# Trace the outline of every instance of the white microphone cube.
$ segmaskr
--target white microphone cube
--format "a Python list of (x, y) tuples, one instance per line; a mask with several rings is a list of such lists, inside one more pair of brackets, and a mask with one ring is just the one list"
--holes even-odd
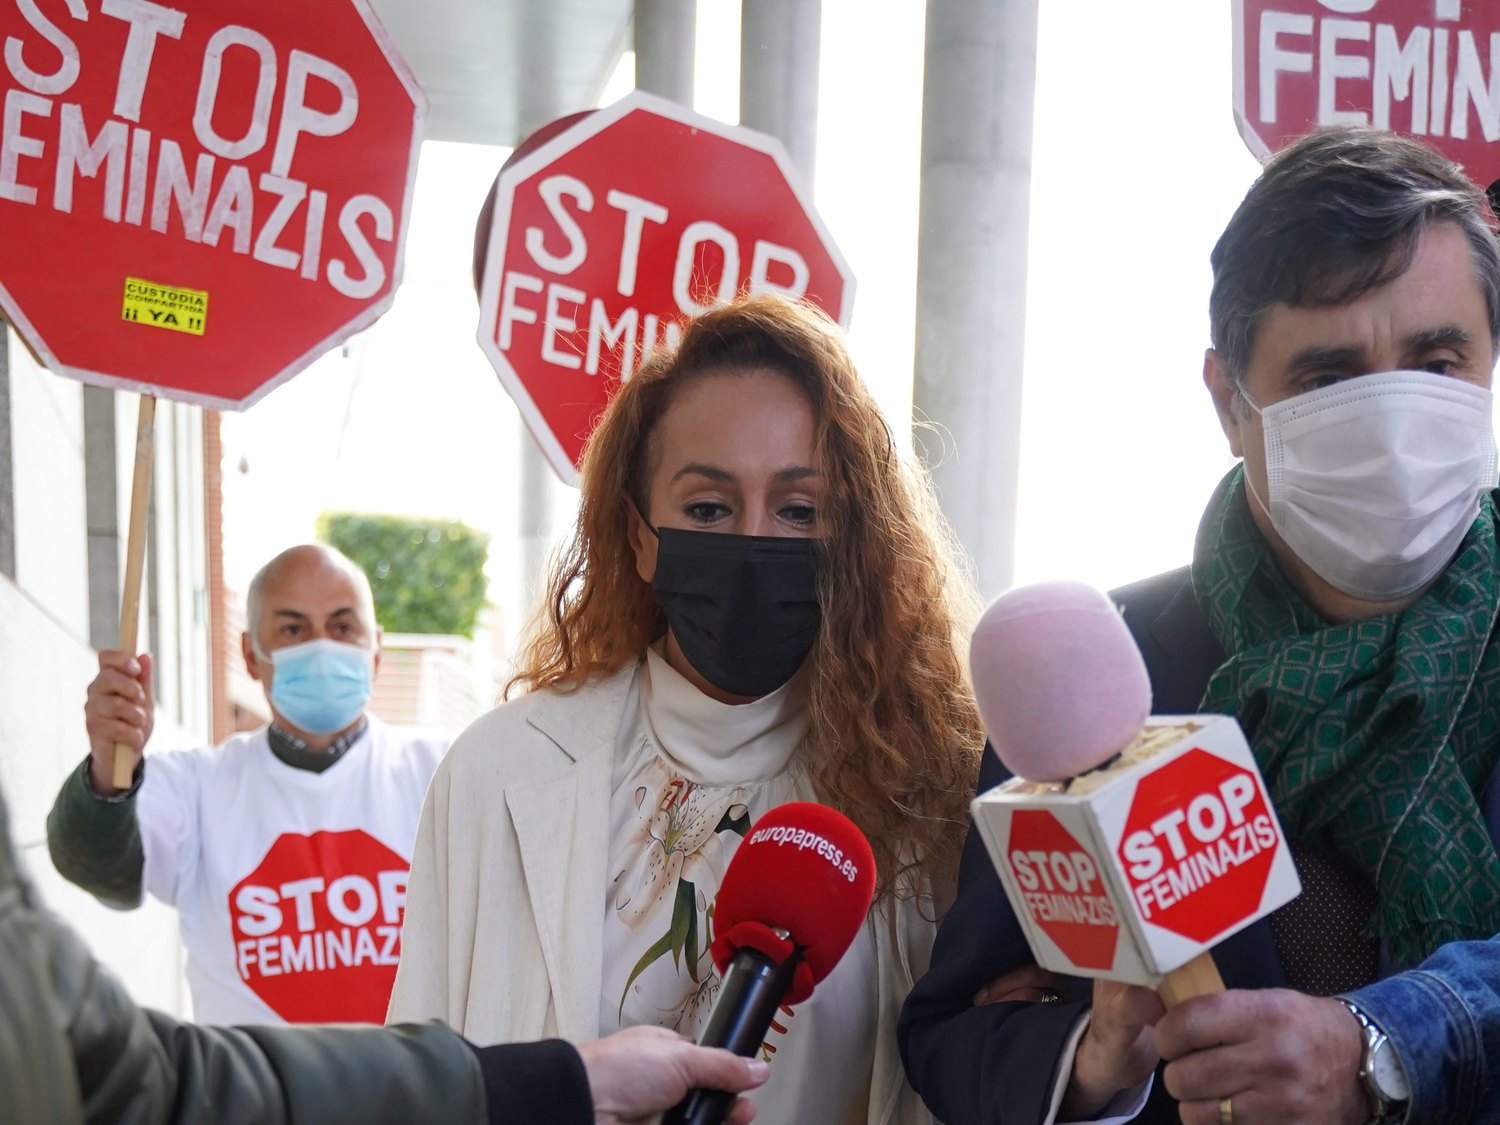
[(1137, 738), (1111, 763), (1065, 783), (1038, 783), (1014, 778), (975, 798), (972, 816), (1039, 965), (1053, 971), (1157, 987), (1165, 975), (1299, 895), (1301, 887), (1292, 856), (1251, 751), (1237, 721), (1224, 715), (1150, 717)]

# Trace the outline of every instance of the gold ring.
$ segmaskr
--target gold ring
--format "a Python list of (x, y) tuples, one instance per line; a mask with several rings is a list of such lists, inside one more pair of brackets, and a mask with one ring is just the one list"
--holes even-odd
[(1231, 1097), (1226, 1096), (1219, 1099), (1219, 1116), (1221, 1125), (1233, 1125), (1234, 1121), (1234, 1117)]

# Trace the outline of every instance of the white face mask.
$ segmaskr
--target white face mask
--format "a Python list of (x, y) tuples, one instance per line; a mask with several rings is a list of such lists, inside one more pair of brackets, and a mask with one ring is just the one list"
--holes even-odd
[(1269, 496), (1250, 491), (1288, 547), (1311, 569), (1337, 590), (1364, 601), (1392, 601), (1419, 590), (1448, 564), (1477, 515), (1480, 495), (1496, 486), (1497, 456), (1493, 433), (1491, 391), (1455, 378), (1421, 371), (1400, 371), (1356, 377), (1261, 408), (1245, 398), (1262, 420)]

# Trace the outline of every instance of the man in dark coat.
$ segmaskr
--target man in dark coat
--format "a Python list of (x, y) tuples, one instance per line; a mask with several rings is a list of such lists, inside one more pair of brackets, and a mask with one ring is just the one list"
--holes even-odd
[[(1022, 933), (976, 835), (969, 839), (957, 902), (938, 934), (930, 973), (913, 989), (900, 1022), (903, 1056), (913, 1084), (940, 1119), (961, 1125), (1128, 1120), (1214, 1125), (1500, 1121), (1500, 852), (1500, 641), (1500, 575), (1490, 388), (1500, 330), (1500, 255), (1485, 197), (1431, 148), (1377, 130), (1343, 128), (1313, 134), (1273, 158), (1236, 213), (1213, 252), (1212, 341), (1203, 376), (1237, 464), (1212, 493), (1188, 567), (1115, 592), (1148, 665), (1157, 713), (1220, 712), (1239, 718), (1265, 776), (1305, 887), (1302, 897), (1223, 943), (1215, 953), (1229, 991), (1193, 1000), (1166, 1014), (1154, 991), (1106, 982), (1059, 981), (1061, 1003), (986, 1002), (985, 984), (1031, 960)], [(980, 791), (1005, 778), (987, 754)]]

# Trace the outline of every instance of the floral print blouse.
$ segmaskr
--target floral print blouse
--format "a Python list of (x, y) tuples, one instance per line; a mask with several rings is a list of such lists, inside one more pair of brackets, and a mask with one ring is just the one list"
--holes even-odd
[[(640, 714), (623, 722), (617, 749), (611, 805), (610, 880), (604, 914), (604, 987), (601, 999), (601, 1033), (639, 1024), (657, 1024), (696, 1038), (708, 1020), (720, 984), (709, 953), (714, 903), (725, 869), (753, 820), (782, 802), (815, 799), (796, 754), (807, 731), (805, 691), (799, 678), (752, 704), (727, 705), (708, 698), (668, 665), (656, 646), (648, 652), (642, 673)], [(875, 947), (867, 926), (842, 962), (807, 1003), (782, 1011), (764, 1042), (761, 1056), (772, 1062), (772, 1079), (756, 1096), (759, 1121), (864, 1122), (874, 1049)], [(848, 1060), (843, 1067), (818, 1066), (831, 1057)]]

